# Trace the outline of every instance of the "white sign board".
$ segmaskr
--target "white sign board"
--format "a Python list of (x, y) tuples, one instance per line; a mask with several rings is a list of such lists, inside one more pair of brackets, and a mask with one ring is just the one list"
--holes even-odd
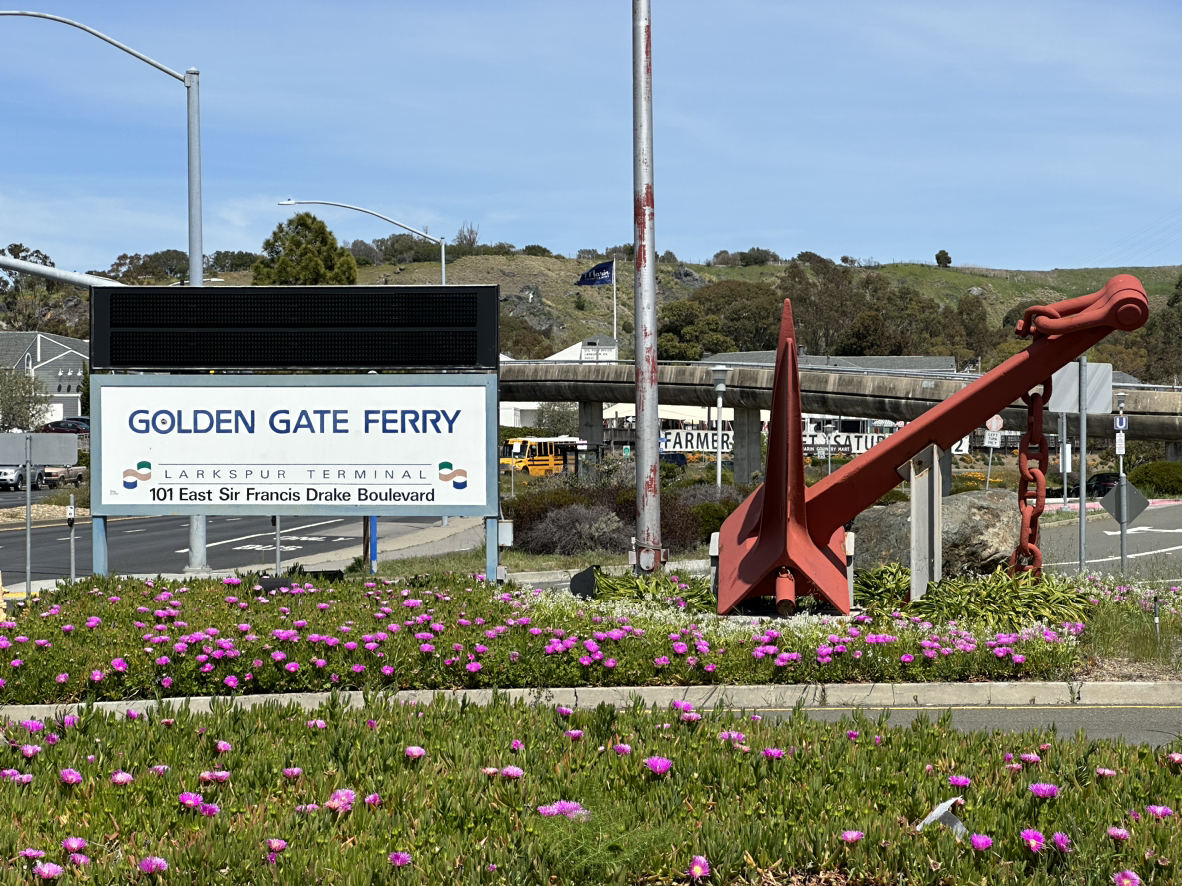
[[(718, 432), (713, 430), (706, 431), (694, 430), (670, 430), (663, 433), (660, 451), (665, 452), (717, 452), (719, 439)], [(731, 431), (723, 430), (722, 435), (722, 451), (727, 452), (733, 451), (733, 435)]]
[(1001, 448), (1001, 435), (1000, 431), (992, 430), (987, 430), (984, 435), (984, 446), (991, 449)]
[[(1052, 377), (1052, 390), (1050, 400), (1046, 407), (1049, 411), (1057, 413), (1079, 414), (1079, 364), (1074, 362), (1056, 371)], [(1110, 414), (1112, 410), (1112, 387), (1113, 365), (1106, 363), (1094, 363), (1088, 362), (1086, 374), (1087, 394), (1087, 414)]]
[[(827, 436), (822, 433), (806, 433), (802, 434), (804, 451), (822, 455), (826, 454), (831, 446), (832, 453), (861, 454), (887, 439), (891, 435), (871, 433), (849, 433), (839, 432)], [(968, 454), (971, 450), (969, 436), (954, 442), (950, 451), (956, 454)]]
[(445, 376), (205, 376), (198, 382), (191, 376), (92, 376), (98, 394), (97, 431), (92, 437), (92, 497), (94, 513), (414, 514), (484, 514), (490, 509), (490, 453), (490, 399), (495, 408), (495, 375)]
[(1121, 455), (1126, 454), (1126, 448), (1125, 433), (1123, 432), (1117, 432), (1115, 436), (1115, 448), (1116, 454)]

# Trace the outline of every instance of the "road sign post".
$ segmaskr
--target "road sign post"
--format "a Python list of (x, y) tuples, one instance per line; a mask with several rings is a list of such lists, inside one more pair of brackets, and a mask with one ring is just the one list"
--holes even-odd
[(1123, 459), (1125, 452), (1125, 431), (1128, 426), (1128, 417), (1123, 414), (1124, 402), (1124, 394), (1120, 398), (1120, 414), (1114, 417), (1114, 428), (1116, 432), (1116, 448), (1119, 462), (1118, 466), (1119, 478), (1118, 486), (1119, 492), (1119, 500), (1120, 548), (1122, 576), (1127, 576), (1127, 541), (1128, 509), (1127, 483), (1123, 467)]
[(994, 452), (1001, 444), (1001, 436), (1000, 432), (1004, 423), (1001, 415), (996, 414), (985, 422), (986, 430), (984, 444), (989, 450), (986, 484), (986, 491), (990, 490), (992, 461)]

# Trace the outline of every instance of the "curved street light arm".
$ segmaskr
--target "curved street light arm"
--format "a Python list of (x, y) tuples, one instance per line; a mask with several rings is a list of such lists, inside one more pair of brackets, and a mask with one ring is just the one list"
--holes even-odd
[(368, 209), (348, 204), (331, 201), (314, 201), (289, 199), (280, 201), (278, 205), (303, 205), (307, 204), (326, 205), (349, 209), (371, 215), (401, 228), (440, 246), (441, 250), (441, 271), (442, 283), (446, 286), (446, 241), (429, 235), (395, 220)]
[(82, 30), (120, 49), (180, 81), (185, 83), (185, 76), (120, 42), (100, 32), (81, 23), (55, 15), (45, 13), (26, 11), (0, 11), (0, 16), (15, 16), (39, 18), (62, 23)]

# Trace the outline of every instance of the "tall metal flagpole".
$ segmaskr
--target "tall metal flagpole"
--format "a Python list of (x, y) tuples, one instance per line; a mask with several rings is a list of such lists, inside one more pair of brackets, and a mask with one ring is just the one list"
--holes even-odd
[(634, 123), (634, 222), (635, 360), (637, 435), (636, 490), (637, 505), (636, 566), (643, 574), (660, 568), (661, 558), (658, 451), (659, 438), (654, 225), (651, 32), (651, 0), (633, 0), (633, 101)]
[(612, 264), (613, 300), (613, 338), (617, 345), (617, 358), (618, 356), (618, 344), (617, 321), (617, 295), (616, 272), (616, 260), (613, 256)]

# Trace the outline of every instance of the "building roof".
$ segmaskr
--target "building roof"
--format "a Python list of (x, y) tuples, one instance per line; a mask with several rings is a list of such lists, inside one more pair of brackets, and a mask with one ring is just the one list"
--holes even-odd
[(89, 343), (83, 340), (49, 333), (14, 331), (0, 331), (0, 368), (8, 369), (21, 367), (25, 354), (35, 349), (39, 335), (41, 339), (42, 349), (39, 365), (70, 351), (76, 352), (88, 361), (89, 357)]

